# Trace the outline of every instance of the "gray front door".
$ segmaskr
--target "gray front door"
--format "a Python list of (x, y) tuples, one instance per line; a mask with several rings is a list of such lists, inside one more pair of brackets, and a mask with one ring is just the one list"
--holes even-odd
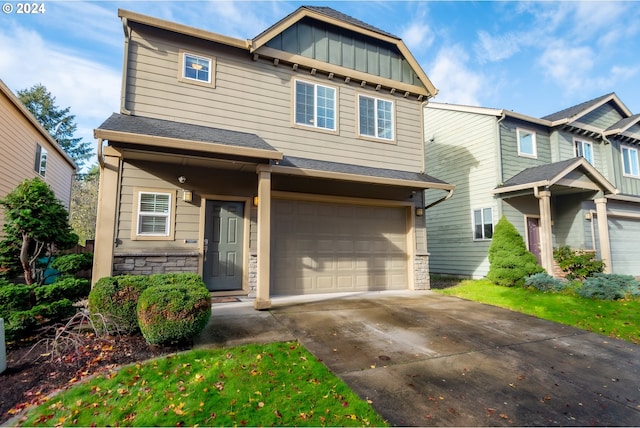
[(209, 290), (214, 291), (242, 290), (243, 266), (243, 244), (244, 204), (240, 202), (216, 201), (207, 201), (206, 205), (205, 220), (204, 253), (204, 267), (203, 278)]

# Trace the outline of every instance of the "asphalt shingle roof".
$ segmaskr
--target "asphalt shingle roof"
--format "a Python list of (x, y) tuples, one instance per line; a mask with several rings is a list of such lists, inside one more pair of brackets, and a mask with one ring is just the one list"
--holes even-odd
[(266, 150), (277, 152), (278, 151), (256, 134), (228, 130), (204, 126), (138, 116), (118, 114), (114, 113), (97, 128), (100, 130), (104, 130), (152, 136), (226, 145), (246, 148)]
[(579, 162), (581, 158), (572, 158), (566, 160), (534, 167), (527, 168), (506, 181), (501, 188), (503, 188), (542, 181), (549, 180), (555, 177), (572, 164)]
[(407, 180), (428, 183), (449, 184), (443, 181), (426, 174), (406, 171), (370, 167), (341, 163), (302, 158), (285, 156), (278, 165), (298, 168), (357, 175), (393, 179)]
[(357, 26), (365, 29), (373, 31), (393, 38), (400, 39), (399, 37), (378, 28), (357, 19), (336, 10), (329, 7), (319, 6), (307, 6), (302, 6), (302, 7), (331, 17), (340, 20)]
[(542, 119), (553, 121), (570, 118), (595, 105), (599, 103), (606, 98), (610, 97), (615, 93), (610, 93), (599, 97), (579, 104), (562, 110), (552, 114), (542, 117)]

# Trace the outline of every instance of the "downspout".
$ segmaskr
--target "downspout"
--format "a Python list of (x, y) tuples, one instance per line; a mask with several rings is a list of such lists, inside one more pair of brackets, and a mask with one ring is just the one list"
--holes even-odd
[[(502, 185), (503, 181), (503, 170), (502, 166), (501, 145), (501, 138), (500, 127), (501, 123), (506, 117), (506, 113), (502, 109), (501, 117), (497, 120), (496, 125), (496, 160), (497, 170), (499, 185)], [(497, 217), (500, 218), (502, 217), (502, 200), (501, 198), (497, 206)]]
[(446, 195), (442, 198), (433, 202), (430, 204), (424, 207), (424, 209), (425, 211), (434, 206), (451, 198), (453, 194), (454, 190), (453, 187), (451, 190), (450, 188), (447, 195)]
[(123, 64), (122, 77), (121, 92), (120, 113), (127, 115), (131, 115), (131, 111), (126, 109), (126, 93), (128, 76), (127, 71), (128, 69), (129, 43), (131, 36), (131, 30), (128, 24), (127, 18), (122, 18), (122, 22), (124, 33), (124, 45)]
[(98, 138), (97, 151), (97, 156), (98, 162), (102, 170), (105, 166), (104, 163), (103, 144), (103, 140), (102, 138)]

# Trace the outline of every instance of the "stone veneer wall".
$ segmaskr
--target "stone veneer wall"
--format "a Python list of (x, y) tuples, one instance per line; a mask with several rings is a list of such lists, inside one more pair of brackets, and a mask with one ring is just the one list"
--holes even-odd
[(113, 275), (149, 275), (159, 273), (172, 273), (187, 272), (198, 273), (199, 261), (198, 253), (165, 253), (161, 254), (136, 254), (114, 255)]
[(414, 258), (414, 271), (415, 283), (414, 290), (423, 290), (430, 289), (429, 261), (429, 254), (416, 254)]

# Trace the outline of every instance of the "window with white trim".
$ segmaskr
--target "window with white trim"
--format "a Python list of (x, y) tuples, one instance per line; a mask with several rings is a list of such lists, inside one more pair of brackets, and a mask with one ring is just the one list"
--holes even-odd
[(183, 77), (207, 83), (211, 83), (211, 59), (187, 53), (184, 53), (183, 70)]
[(137, 236), (169, 236), (171, 228), (170, 226), (172, 202), (172, 193), (148, 192), (141, 191), (138, 195), (138, 207)]
[(394, 140), (394, 114), (393, 110), (394, 106), (392, 101), (362, 95), (358, 95), (359, 119), (359, 135), (389, 140)]
[(481, 208), (473, 211), (473, 240), (490, 240), (493, 235), (493, 221), (492, 208)]
[(574, 139), (574, 143), (575, 155), (577, 157), (582, 157), (586, 159), (590, 164), (593, 164), (593, 148), (592, 143), (582, 140)]
[(40, 144), (36, 143), (36, 154), (35, 158), (34, 169), (40, 176), (45, 177), (46, 173), (47, 160), (48, 154), (47, 150), (43, 147)]
[(331, 87), (295, 80), (295, 124), (329, 130), (336, 130), (336, 89)]
[(640, 177), (640, 170), (639, 166), (638, 149), (627, 146), (621, 146), (621, 152), (623, 169), (623, 173), (625, 176)]
[(518, 128), (517, 131), (517, 135), (518, 155), (522, 156), (529, 157), (537, 158), (536, 135), (534, 131)]

